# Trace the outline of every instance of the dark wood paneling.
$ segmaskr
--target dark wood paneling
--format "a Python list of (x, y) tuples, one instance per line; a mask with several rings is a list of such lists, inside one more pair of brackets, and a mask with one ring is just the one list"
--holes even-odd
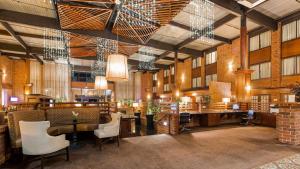
[(196, 68), (192, 69), (192, 78), (200, 77), (201, 75), (201, 67)]
[(252, 52), (251, 51), (249, 55), (250, 61), (250, 65), (266, 62), (271, 61), (271, 47), (265, 47), (267, 48), (263, 48)]
[(289, 41), (282, 43), (282, 57), (287, 57), (300, 55), (300, 38), (298, 39), (297, 39)]
[(217, 72), (217, 63), (213, 63), (213, 64), (206, 65), (205, 69), (206, 75), (216, 74)]

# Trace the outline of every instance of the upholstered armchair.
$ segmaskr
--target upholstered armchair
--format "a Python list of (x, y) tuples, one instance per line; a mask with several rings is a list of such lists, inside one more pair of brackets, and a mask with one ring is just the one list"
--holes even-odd
[(120, 125), (121, 117), (121, 113), (119, 112), (117, 113), (112, 113), (111, 116), (112, 120), (108, 123), (103, 124), (99, 124), (98, 129), (94, 130), (94, 133), (96, 137), (97, 137), (99, 142), (99, 147), (101, 151), (102, 147), (103, 139), (108, 138), (113, 138), (117, 139), (117, 143), (119, 147), (120, 142), (119, 141)]
[(41, 162), (41, 168), (43, 168), (44, 160), (45, 156), (63, 149), (67, 150), (66, 151), (66, 159), (68, 162), (69, 158), (69, 151), (68, 149), (69, 145), (69, 141), (65, 139), (65, 135), (56, 136), (56, 137), (48, 135), (47, 130), (50, 126), (50, 122), (49, 121), (45, 121), (31, 122), (20, 121), (19, 123), (21, 136), (22, 146), (22, 151), (24, 155), (36, 156), (40, 156)]

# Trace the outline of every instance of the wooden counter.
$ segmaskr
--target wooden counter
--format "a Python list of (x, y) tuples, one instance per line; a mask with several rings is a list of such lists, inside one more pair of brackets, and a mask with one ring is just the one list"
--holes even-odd
[(8, 160), (9, 156), (8, 149), (9, 145), (8, 147), (8, 129), (7, 125), (0, 125), (0, 165), (4, 163), (4, 162)]

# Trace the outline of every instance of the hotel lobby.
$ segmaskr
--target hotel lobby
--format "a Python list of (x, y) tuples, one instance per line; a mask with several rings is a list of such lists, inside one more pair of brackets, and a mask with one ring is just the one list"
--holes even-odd
[(300, 0), (294, 0), (43, 0), (0, 0), (0, 168), (7, 169), (190, 169), (300, 169)]

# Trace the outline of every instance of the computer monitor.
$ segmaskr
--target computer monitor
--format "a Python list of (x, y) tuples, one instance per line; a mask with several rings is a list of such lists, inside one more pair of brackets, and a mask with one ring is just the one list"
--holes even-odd
[(235, 110), (239, 110), (240, 108), (239, 109), (239, 104), (233, 104), (232, 109)]

